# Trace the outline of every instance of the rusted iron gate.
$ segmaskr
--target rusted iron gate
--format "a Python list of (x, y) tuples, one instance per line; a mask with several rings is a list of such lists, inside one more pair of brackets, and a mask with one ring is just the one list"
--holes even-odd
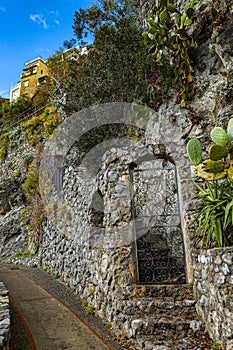
[(186, 283), (185, 261), (179, 202), (178, 188), (176, 166), (160, 168), (136, 169), (132, 170), (131, 176), (133, 191), (133, 202), (135, 237), (136, 258), (137, 262), (138, 284), (181, 284)]

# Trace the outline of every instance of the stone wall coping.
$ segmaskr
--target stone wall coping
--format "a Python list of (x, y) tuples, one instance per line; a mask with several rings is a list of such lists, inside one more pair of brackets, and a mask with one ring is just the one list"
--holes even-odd
[(196, 256), (202, 254), (206, 254), (211, 255), (228, 252), (233, 252), (233, 246), (229, 246), (231, 247), (218, 247), (207, 249), (200, 249), (192, 248), (192, 256)]

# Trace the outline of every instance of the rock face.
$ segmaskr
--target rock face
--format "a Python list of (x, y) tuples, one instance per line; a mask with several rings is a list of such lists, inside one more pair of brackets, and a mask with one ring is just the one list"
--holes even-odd
[(35, 150), (26, 142), (19, 141), (15, 145), (13, 139), (8, 147), (6, 159), (1, 164), (0, 195), (0, 253), (0, 260), (5, 260), (12, 259), (17, 252), (25, 250), (26, 242), (29, 233), (26, 228), (27, 220), (23, 213), (26, 211), (26, 197), (22, 189), (22, 185), (26, 177), (28, 168), (28, 161), (32, 160)]
[(7, 214), (1, 218), (0, 225), (0, 260), (12, 260), (15, 254), (21, 251), (25, 250), (25, 245), (27, 241), (28, 234), (27, 230), (22, 227), (20, 214), (26, 209), (23, 206), (18, 208), (13, 209)]
[(12, 177), (7, 179), (3, 182), (0, 185), (0, 212), (1, 214), (5, 214), (9, 212), (12, 209), (21, 205), (25, 202), (25, 197), (21, 189), (21, 183), (16, 179)]

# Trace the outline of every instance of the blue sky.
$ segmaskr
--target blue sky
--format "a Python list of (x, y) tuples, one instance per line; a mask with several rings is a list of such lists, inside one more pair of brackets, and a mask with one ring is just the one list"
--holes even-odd
[(41, 0), (37, 1), (31, 0), (0, 0), (0, 93), (1, 97), (9, 97), (9, 91), (11, 84), (15, 85), (19, 80), (20, 74), (24, 67), (25, 62), (30, 61), (41, 55), (44, 60), (53, 54), (63, 45), (64, 40), (69, 40), (74, 37), (72, 27), (75, 10), (79, 10), (80, 7), (87, 8), (94, 0)]

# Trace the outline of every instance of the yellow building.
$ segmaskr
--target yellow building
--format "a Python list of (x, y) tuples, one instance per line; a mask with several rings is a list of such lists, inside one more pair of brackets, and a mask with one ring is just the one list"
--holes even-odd
[(20, 82), (16, 85), (11, 87), (10, 92), (10, 101), (12, 101), (25, 94), (29, 96), (31, 98), (33, 98), (36, 93), (38, 86), (40, 86), (44, 81), (48, 75), (48, 69), (46, 64), (42, 59), (41, 57), (37, 57), (35, 60), (28, 62), (25, 63), (25, 67), (23, 72), (20, 76)]
[(20, 96), (25, 94), (29, 96), (31, 98), (35, 95), (37, 88), (45, 79), (48, 75), (48, 69), (46, 63), (41, 59), (43, 58), (39, 57), (38, 58), (32, 61), (28, 62), (26, 62), (24, 70), (20, 77)]
[[(25, 63), (25, 67), (22, 74), (20, 76), (20, 81), (14, 86), (10, 87), (10, 102), (25, 94), (32, 98), (35, 96), (39, 86), (44, 82), (49, 75), (47, 64), (43, 61), (41, 57), (37, 57), (35, 60)], [(88, 52), (87, 46), (82, 48), (72, 48), (65, 51), (60, 54), (61, 62), (68, 60), (73, 60), (77, 61), (80, 55), (87, 54)]]

